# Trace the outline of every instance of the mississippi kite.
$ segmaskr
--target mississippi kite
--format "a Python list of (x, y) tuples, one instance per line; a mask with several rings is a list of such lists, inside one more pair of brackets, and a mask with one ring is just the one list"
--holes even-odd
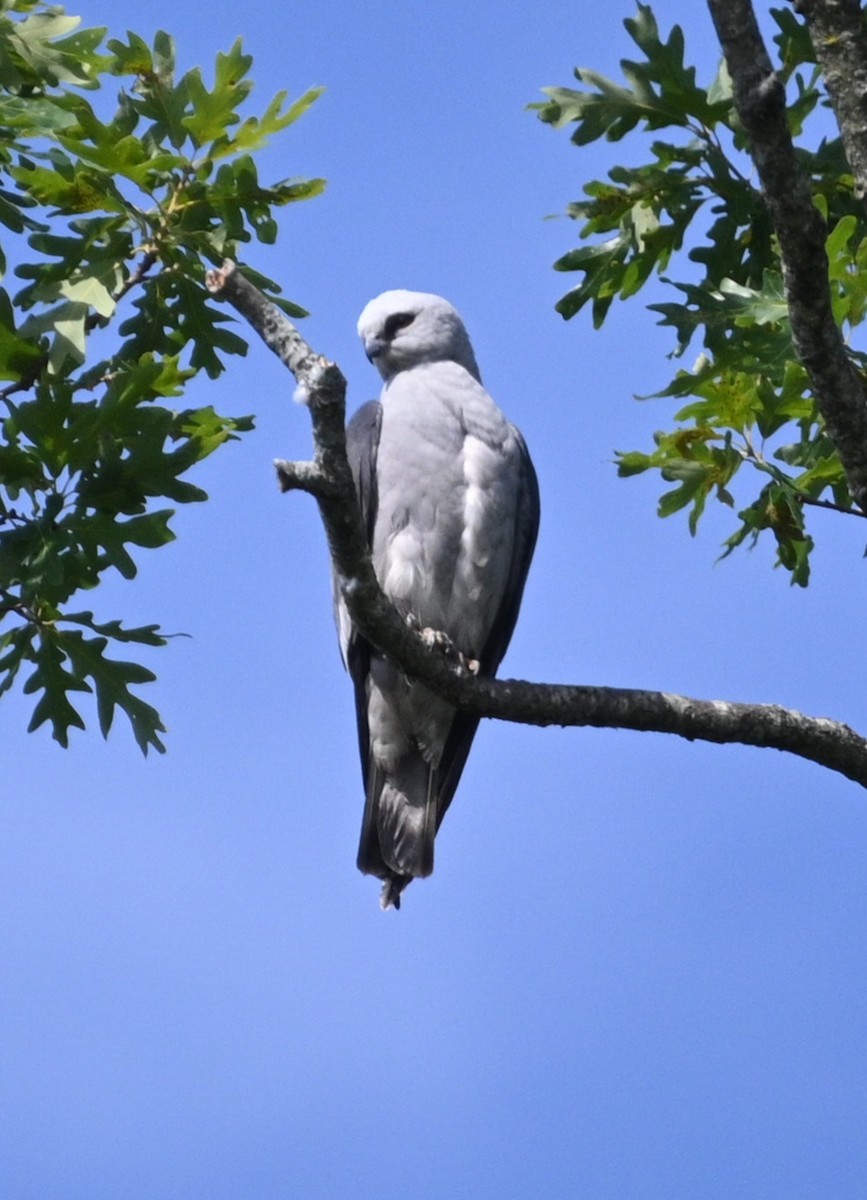
[[(380, 402), (368, 402), (354, 416), (347, 427), (347, 449), (377, 577), (396, 609), (423, 628), (438, 631), (485, 675), (495, 675), (513, 632), (538, 530), (539, 498), (535, 473), (521, 433), (510, 424), (484, 389), (468, 335), (455, 308), (435, 294), (389, 290), (366, 305), (357, 327), (366, 352), (384, 380)], [(360, 753), (366, 794), (358, 858), (359, 870), (383, 879), (382, 907), (399, 907), (401, 891), (412, 879), (432, 873), (435, 835), (457, 787), (479, 720), (457, 711), (421, 685), (413, 683), (355, 632), (335, 582), (336, 615), (343, 659), (354, 683)]]

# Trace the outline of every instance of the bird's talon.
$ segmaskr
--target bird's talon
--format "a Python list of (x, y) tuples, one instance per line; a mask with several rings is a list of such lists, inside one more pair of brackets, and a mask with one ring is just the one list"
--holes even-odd
[(419, 619), (410, 613), (406, 619), (408, 624), (418, 635), (429, 650), (436, 650), (448, 661), (452, 663), (462, 670), (474, 676), (478, 675), (480, 671), (480, 663), (478, 659), (467, 657), (454, 643), (444, 631), (429, 627), (422, 627)]

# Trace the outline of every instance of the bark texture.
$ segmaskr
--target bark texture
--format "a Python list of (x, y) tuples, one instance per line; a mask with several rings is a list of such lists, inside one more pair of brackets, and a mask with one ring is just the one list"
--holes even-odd
[(867, 201), (867, 38), (860, 0), (795, 0), (794, 8), (806, 18), (816, 55), (839, 126), (845, 151), (854, 176), (856, 193), (863, 202)]

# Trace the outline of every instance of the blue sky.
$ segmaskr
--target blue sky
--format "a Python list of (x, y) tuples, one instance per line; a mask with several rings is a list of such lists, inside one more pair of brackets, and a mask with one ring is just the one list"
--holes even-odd
[[(144, 760), (122, 724), (104, 744), (94, 717), (65, 753), (43, 731), (25, 734), (30, 705), (18, 695), (0, 705), (3, 782), (0, 799), (0, 1194), (12, 1200), (175, 1200), (506, 1197), (605, 1200), (861, 1200), (867, 1186), (865, 795), (850, 782), (776, 752), (694, 745), (657, 735), (484, 725), (438, 842), (436, 875), (410, 889), (400, 914), (379, 912), (376, 885), (353, 866), (362, 802), (350, 688), (339, 663), (331, 617), (327, 554), (312, 501), (276, 491), (271, 459), (309, 455), (309, 422), (281, 365), (257, 345), (215, 385), (202, 381), (189, 401), (257, 416), (257, 430), (198, 472), (212, 500), (177, 517), (178, 542), (143, 559), (135, 582), (114, 581), (88, 599), (98, 614), (190, 633), (152, 656), (160, 681), (145, 691), (167, 721), (169, 754)], [(324, 99), (263, 157), (263, 176), (326, 175), (327, 195), (286, 212), (278, 244), (250, 256), (312, 312), (304, 332), (348, 374), (351, 406), (379, 391), (353, 331), (363, 303), (386, 287), (440, 291), (464, 313), (488, 388), (526, 435), (541, 479), (543, 528), (506, 674), (519, 677), (657, 688), (708, 697), (783, 703), (867, 729), (863, 668), (864, 530), (857, 521), (818, 515), (814, 581), (807, 592), (789, 588), (765, 548), (713, 565), (728, 519), (712, 511), (694, 541), (681, 521), (656, 518), (654, 481), (615, 479), (613, 450), (644, 448), (670, 415), (663, 402), (634, 402), (667, 381), (669, 340), (639, 303), (617, 307), (600, 334), (584, 316), (565, 324), (552, 309), (568, 281), (549, 265), (574, 243), (575, 228), (554, 215), (631, 146), (576, 149), (524, 110), (545, 84), (567, 84), (576, 63), (612, 73), (631, 47), (621, 23), (631, 5), (409, 3), (208, 4), (91, 2), (78, 8), (87, 24), (175, 34), (182, 66), (205, 67), (240, 34), (255, 58), (256, 100), (324, 83)], [(675, 0), (655, 6), (662, 25), (679, 19), (707, 78), (717, 60), (705, 6)]]

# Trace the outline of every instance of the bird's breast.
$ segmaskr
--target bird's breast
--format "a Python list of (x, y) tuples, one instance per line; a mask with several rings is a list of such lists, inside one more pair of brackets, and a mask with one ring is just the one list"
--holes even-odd
[(508, 423), (482, 387), (459, 367), (449, 374), (430, 367), (408, 387), (396, 388), (397, 379), (386, 389), (377, 461), (378, 511), (372, 546), (374, 563), (382, 588), (394, 603), (418, 617), (425, 624), (445, 631), (464, 652), (477, 656), (486, 640), (503, 595), (511, 557), (517, 495), (517, 447)]

